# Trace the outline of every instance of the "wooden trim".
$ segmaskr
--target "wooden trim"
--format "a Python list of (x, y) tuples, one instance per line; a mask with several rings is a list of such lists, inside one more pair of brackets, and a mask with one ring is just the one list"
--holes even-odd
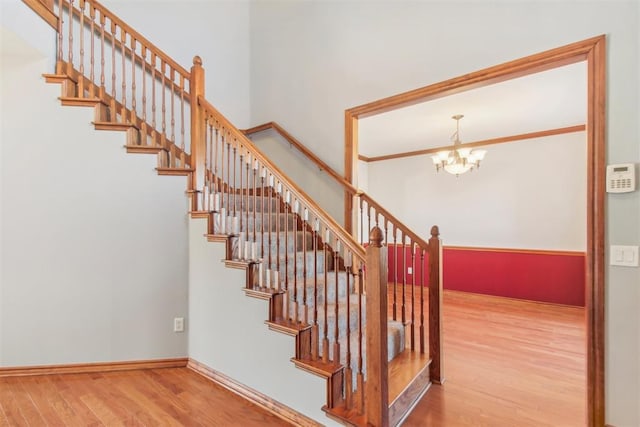
[(187, 368), (188, 368), (228, 390), (280, 418), (297, 426), (319, 427), (321, 424), (303, 414), (277, 401), (262, 393), (236, 381), (228, 376), (209, 367), (204, 364), (193, 359), (188, 359)]
[(128, 144), (124, 146), (127, 152), (127, 153), (138, 154), (157, 154), (164, 150), (159, 146), (150, 146), (134, 145)]
[(257, 262), (258, 261), (244, 260), (233, 260), (225, 259), (221, 261), (225, 263), (225, 267), (230, 268), (236, 269), (245, 270), (251, 266), (252, 264), (256, 264)]
[(0, 368), (0, 378), (9, 377), (44, 375), (73, 374), (99, 372), (109, 372), (133, 370), (186, 367), (189, 358), (171, 358), (169, 359), (143, 360), (137, 361), (106, 362), (75, 364), (53, 365), (26, 366), (22, 367), (10, 367)]
[[(459, 146), (469, 148), (499, 144), (549, 136), (585, 131), (587, 126), (583, 124), (579, 125), (552, 129), (528, 133), (495, 138), (467, 143), (462, 144)], [(415, 156), (431, 154), (447, 149), (451, 149), (452, 145), (443, 146), (420, 150), (397, 153), (386, 155), (369, 157), (358, 155), (358, 159), (368, 162), (373, 162)]]
[[(587, 251), (586, 273), (587, 351), (587, 418), (589, 427), (599, 427), (605, 424), (605, 327), (604, 323), (605, 297), (605, 269), (604, 258), (605, 204), (604, 179), (606, 151), (605, 131), (606, 127), (606, 53), (606, 37), (601, 35), (568, 45), (553, 49), (431, 85), (351, 108), (345, 111), (345, 176), (348, 181), (353, 182), (354, 169), (357, 165), (357, 125), (358, 119), (456, 93), (586, 60), (588, 72), (588, 87), (586, 135), (587, 139)], [(345, 202), (345, 218), (350, 219), (351, 205)]]
[[(345, 163), (344, 168), (346, 181), (353, 183), (355, 178), (354, 173), (357, 169), (358, 141), (358, 117), (352, 114), (347, 110), (345, 114)], [(353, 223), (355, 214), (354, 204), (354, 200), (349, 193), (345, 191), (344, 198), (344, 204), (345, 214), (344, 212), (345, 227), (348, 232), (357, 233)]]
[(59, 97), (62, 106), (68, 106), (91, 107), (95, 107), (96, 105), (101, 103), (101, 100), (97, 98), (88, 98), (66, 97)]
[(606, 125), (606, 39), (602, 35), (589, 51), (587, 57), (588, 85), (587, 159), (588, 165), (587, 188), (587, 265), (586, 273), (587, 343), (587, 421), (589, 427), (602, 426), (605, 422), (605, 252), (605, 170), (606, 148), (605, 130)]
[(52, 27), (56, 30), (58, 29), (58, 18), (55, 14), (52, 6), (50, 1), (45, 2), (38, 0), (22, 0), (22, 1)]
[(346, 111), (350, 117), (364, 118), (429, 100), (504, 81), (579, 62), (587, 59), (588, 52), (605, 36), (597, 36), (582, 41), (525, 57), (431, 85), (409, 91), (351, 108)]
[(395, 398), (389, 405), (389, 425), (395, 426), (400, 425), (410, 414), (413, 409), (427, 392), (433, 383), (430, 381), (429, 366), (428, 363), (411, 381), (405, 388), (400, 395)]
[(189, 214), (191, 218), (197, 218), (208, 219), (211, 213), (210, 211), (190, 211)]
[(316, 155), (277, 123), (272, 121), (241, 131), (247, 136), (267, 130), (272, 129), (279, 133), (283, 138), (302, 153), (311, 161), (316, 164), (319, 169), (326, 172), (345, 189), (345, 191), (355, 194), (357, 190), (353, 185)]
[(294, 322), (288, 320), (280, 319), (281, 320), (274, 321), (266, 320), (265, 323), (271, 331), (282, 333), (289, 336), (295, 337), (299, 335), (303, 331), (307, 330), (311, 328), (311, 326), (302, 323)]
[(587, 252), (581, 251), (570, 251), (554, 250), (532, 249), (506, 248), (484, 247), (456, 246), (452, 246), (444, 245), (445, 250), (477, 251), (490, 252), (513, 253), (521, 253), (532, 254), (547, 255), (570, 256), (585, 256)]

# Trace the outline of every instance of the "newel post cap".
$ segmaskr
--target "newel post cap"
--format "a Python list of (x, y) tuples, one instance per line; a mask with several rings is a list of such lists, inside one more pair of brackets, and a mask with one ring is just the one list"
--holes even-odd
[(382, 246), (383, 236), (382, 230), (377, 226), (374, 226), (371, 230), (370, 232), (369, 245), (374, 247), (378, 247), (378, 248)]
[(430, 233), (432, 237), (436, 238), (438, 237), (440, 233), (439, 234), (439, 229), (437, 225), (435, 225), (431, 227), (431, 229)]
[(202, 60), (200, 56), (196, 55), (193, 59), (193, 65), (196, 66), (202, 66)]

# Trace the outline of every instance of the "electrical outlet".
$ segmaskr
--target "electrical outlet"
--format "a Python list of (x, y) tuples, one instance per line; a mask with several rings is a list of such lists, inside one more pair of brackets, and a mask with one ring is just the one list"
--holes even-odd
[(411, 274), (413, 273), (413, 269), (412, 267), (408, 267), (407, 270), (407, 274)]
[(184, 318), (182, 317), (177, 317), (175, 318), (174, 319), (174, 332), (183, 332), (184, 330)]

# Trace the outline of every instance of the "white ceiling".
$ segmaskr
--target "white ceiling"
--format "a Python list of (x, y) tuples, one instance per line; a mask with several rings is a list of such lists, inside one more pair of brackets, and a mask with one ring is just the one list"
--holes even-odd
[(586, 62), (582, 62), (510, 80), (384, 113), (359, 120), (359, 154), (372, 157), (450, 145), (451, 137), (455, 130), (455, 122), (450, 116), (463, 113), (464, 117), (460, 122), (460, 138), (463, 143), (578, 125), (586, 123), (587, 87)]

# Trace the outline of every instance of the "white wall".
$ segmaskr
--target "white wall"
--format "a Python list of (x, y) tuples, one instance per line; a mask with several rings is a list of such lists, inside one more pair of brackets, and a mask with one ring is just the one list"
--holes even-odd
[[(251, 4), (251, 122), (258, 123), (274, 120), (294, 134), (322, 158), (339, 171), (343, 169), (344, 110), (357, 105), (601, 34), (607, 34), (608, 81), (607, 118), (608, 162), (639, 162), (639, 60), (639, 17), (637, 1), (555, 1), (551, 2), (457, 1), (394, 2), (390, 1), (350, 2), (288, 2), (263, 0)], [(640, 414), (637, 403), (640, 399), (640, 269), (607, 266), (606, 331), (606, 422), (619, 426), (640, 426)], [(640, 192), (633, 194), (607, 196), (607, 243), (640, 245)]]
[(330, 215), (340, 223), (344, 225), (343, 219), (344, 215), (344, 192), (343, 187), (324, 171), (320, 171), (316, 164), (310, 160), (296, 148), (291, 146), (283, 137), (273, 130), (268, 130), (251, 136), (251, 139), (260, 150), (284, 173)]
[(357, 188), (358, 188), (366, 192), (370, 191), (369, 190), (369, 163), (359, 160), (357, 170), (358, 173), (357, 178)]
[(337, 425), (324, 415), (321, 407), (326, 400), (326, 381), (296, 368), (290, 360), (294, 355), (294, 338), (277, 332), (269, 331), (264, 323), (268, 315), (268, 302), (246, 296), (243, 291), (245, 271), (225, 268), (221, 261), (225, 256), (223, 243), (210, 243), (203, 237), (206, 232), (206, 220), (193, 218), (189, 223), (190, 252), (189, 263), (190, 284), (189, 289), (189, 304), (190, 322), (188, 328), (190, 357), (302, 413), (327, 425)]
[(479, 170), (466, 173), (458, 177), (444, 172), (436, 172), (429, 156), (417, 156), (369, 163), (369, 194), (411, 228), (426, 238), (432, 225), (438, 225), (447, 245), (486, 247), (586, 251), (586, 138), (584, 132), (575, 133), (489, 146), (487, 155)]
[(206, 98), (210, 102), (237, 127), (243, 128), (249, 127), (250, 96), (249, 87), (250, 54), (249, 47), (249, 2), (229, 0), (203, 1), (122, 0), (106, 0), (103, 4), (132, 27), (188, 70), (190, 70), (195, 54), (202, 58), (205, 74)]
[(126, 155), (124, 133), (96, 132), (90, 123), (93, 118), (93, 109), (62, 107), (57, 99), (60, 94), (59, 86), (46, 84), (40, 74), (49, 71), (47, 55), (7, 56), (4, 48), (1, 60), (1, 201), (0, 366), (60, 364), (183, 357), (187, 355), (187, 335), (173, 333), (173, 317), (187, 315), (187, 239), (185, 178), (156, 176), (154, 156)]

